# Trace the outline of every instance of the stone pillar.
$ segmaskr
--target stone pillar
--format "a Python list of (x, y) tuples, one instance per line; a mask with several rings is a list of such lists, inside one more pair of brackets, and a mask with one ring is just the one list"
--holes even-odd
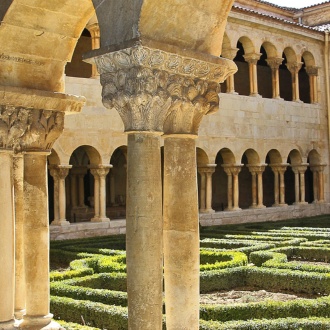
[(215, 171), (215, 166), (216, 168), (217, 164), (209, 164), (207, 165), (206, 178), (206, 209), (207, 213), (212, 213), (216, 212), (212, 209), (212, 193), (213, 195), (212, 188), (212, 176)]
[(318, 180), (319, 178), (319, 174), (317, 170), (316, 166), (310, 166), (310, 168), (313, 174), (313, 203), (317, 203), (319, 200), (319, 184)]
[(100, 165), (96, 168), (92, 168), (91, 171), (94, 177), (94, 199), (95, 217), (90, 221), (95, 222), (110, 222), (110, 219), (106, 215), (106, 177), (112, 165)]
[(250, 96), (255, 96), (253, 97), (259, 96), (258, 91), (257, 71), (257, 63), (260, 58), (261, 54), (259, 53), (253, 53), (245, 55), (244, 56), (244, 57), (249, 66), (249, 70), (250, 88)]
[[(23, 216), (24, 220), (23, 231), (25, 283), (26, 294), (25, 299), (26, 313), (19, 327), (35, 330), (45, 327), (49, 329), (60, 329), (59, 325), (51, 321), (52, 316), (49, 311), (49, 238), (47, 180), (47, 157), (55, 141), (62, 132), (64, 125), (64, 111), (73, 112), (80, 111), (85, 99), (58, 93), (4, 86), (0, 88), (1, 92), (0, 103), (0, 120), (2, 127), (7, 126), (7, 137), (1, 135), (2, 143), (7, 149), (12, 149), (15, 153), (24, 152), (24, 169), (23, 182), (24, 204)], [(8, 221), (7, 208), (5, 206), (1, 214), (7, 217), (6, 224), (2, 225), (1, 235), (5, 234), (8, 238), (0, 240), (1, 244), (7, 243), (7, 253), (0, 253), (0, 258), (7, 258), (12, 251), (7, 239), (13, 240), (13, 232), (8, 232), (8, 225), (13, 228), (12, 223)], [(11, 275), (0, 272), (1, 276), (0, 285), (4, 282), (7, 288), (1, 292), (8, 292), (11, 288), (11, 280), (15, 272), (11, 269)], [(1, 189), (8, 189), (8, 185), (11, 178), (10, 172), (2, 171), (6, 176), (1, 182)], [(0, 304), (0, 308), (5, 308), (8, 314), (12, 304), (13, 297), (4, 297), (5, 304)], [(7, 264), (6, 271), (14, 264), (5, 259), (1, 264)], [(8, 206), (12, 207), (12, 203), (1, 194), (1, 200), (8, 201)], [(5, 162), (1, 168), (7, 169)], [(7, 190), (7, 197), (12, 194)]]
[(319, 185), (319, 202), (321, 203), (325, 202), (324, 195), (324, 169), (326, 165), (320, 165), (319, 174), (319, 181), (318, 179)]
[(47, 168), (49, 168), (50, 175), (53, 177), (54, 187), (54, 197), (53, 201), (54, 205), (54, 218), (52, 222), (51, 221), (51, 225), (56, 224), (58, 224), (60, 221), (59, 208), (59, 173), (57, 168), (55, 165), (51, 165)]
[(279, 58), (273, 57), (275, 58), (270, 58), (266, 60), (268, 64), (271, 69), (272, 73), (272, 98), (279, 99), (280, 99), (280, 93), (279, 74), (279, 67), (282, 63), (283, 62), (283, 58)]
[(323, 172), (326, 165), (311, 165), (310, 168), (313, 173), (313, 189), (314, 199), (313, 203), (323, 203), (324, 201), (324, 181)]
[(247, 165), (248, 168), (251, 173), (252, 177), (252, 204), (251, 208), (264, 208), (263, 201), (263, 186), (262, 173), (264, 172), (266, 164), (262, 164), (260, 165)]
[(299, 191), (300, 193), (299, 186), (300, 186), (299, 179), (299, 173), (298, 169), (297, 169), (294, 167), (292, 167), (293, 173), (294, 171), (295, 179), (295, 203), (293, 204), (299, 204), (300, 200), (300, 196)]
[[(231, 61), (212, 56), (212, 63), (200, 60), (201, 54), (193, 58), (137, 44), (133, 47), (93, 57), (101, 75), (103, 102), (106, 107), (115, 108), (122, 118), (128, 137), (126, 227), (127, 249), (128, 325), (129, 329), (160, 330), (162, 326), (163, 236), (160, 136), (164, 130), (167, 136), (164, 144), (165, 172), (164, 179), (164, 252), (165, 290), (167, 330), (186, 328), (194, 330), (199, 328), (199, 252), (197, 192), (196, 149), (194, 138), (203, 115), (218, 110), (218, 101), (219, 83), (236, 71), (236, 67)], [(179, 183), (190, 188), (185, 194), (180, 194)], [(178, 222), (178, 215), (184, 215)], [(214, 81), (209, 85), (208, 80)], [(189, 51), (190, 55), (196, 53)], [(168, 194), (173, 190), (173, 195)]]
[(292, 80), (292, 97), (293, 95), (292, 101), (301, 102), (300, 100), (299, 91), (299, 77), (298, 75), (302, 65), (302, 62), (288, 62), (286, 65), (291, 74)]
[(232, 167), (231, 170), (233, 177), (233, 210), (241, 210), (239, 207), (239, 183), (238, 174), (240, 173), (242, 165), (236, 165)]
[(285, 202), (285, 187), (284, 174), (286, 170), (286, 169), (289, 164), (271, 164), (270, 166), (274, 173), (274, 190), (275, 202), (273, 206), (288, 206)]
[(223, 167), (225, 172), (227, 175), (227, 197), (228, 205), (226, 210), (230, 211), (233, 210), (233, 186), (232, 177), (232, 173), (228, 165), (223, 164), (222, 167)]
[(54, 219), (50, 225), (58, 225), (62, 226), (71, 224), (66, 220), (66, 194), (65, 179), (70, 171), (68, 170), (72, 168), (72, 165), (59, 165), (50, 168), (50, 172), (54, 179)]
[(293, 165), (292, 167), (293, 171), (295, 174), (295, 204), (308, 204), (305, 200), (305, 178), (304, 176), (307, 169), (308, 164), (302, 164), (298, 165)]
[[(238, 94), (235, 91), (234, 75), (229, 75), (226, 81), (226, 93), (233, 94)], [(236, 57), (238, 49), (239, 48), (233, 48), (231, 49), (224, 49), (222, 53), (222, 56), (225, 58), (232, 60)]]
[[(1, 125), (0, 129), (2, 141), (0, 141), (0, 169), (1, 167), (0, 176), (0, 201), (1, 205), (0, 220), (0, 262), (1, 266), (0, 277), (0, 329), (14, 329), (14, 293), (15, 283), (14, 276), (15, 272), (14, 263), (15, 258), (14, 249), (14, 225), (13, 202), (13, 163), (12, 154), (9, 150), (5, 150), (6, 145), (4, 140), (7, 139), (7, 132)], [(3, 124), (5, 118), (0, 111), (0, 123)]]
[[(98, 23), (95, 23), (91, 24), (86, 26), (91, 35), (92, 45), (92, 50), (99, 49), (100, 47), (100, 30), (99, 25)], [(92, 74), (91, 78), (98, 78), (99, 76), (99, 74), (97, 68), (95, 64), (92, 64)]]
[(23, 184), (24, 162), (23, 153), (19, 153), (14, 155), (13, 159), (14, 179), (15, 220), (15, 318), (19, 320), (22, 319), (25, 312), (25, 285), (24, 252), (24, 197)]
[(318, 103), (318, 91), (317, 84), (318, 70), (319, 68), (315, 66), (309, 66), (305, 68), (307, 73), (309, 77), (310, 89), (310, 101), (313, 105), (314, 104)]
[(206, 173), (205, 173), (203, 168), (198, 168), (198, 172), (200, 173), (200, 179), (201, 177), (200, 184), (200, 196), (199, 207), (199, 211), (202, 213), (206, 213)]

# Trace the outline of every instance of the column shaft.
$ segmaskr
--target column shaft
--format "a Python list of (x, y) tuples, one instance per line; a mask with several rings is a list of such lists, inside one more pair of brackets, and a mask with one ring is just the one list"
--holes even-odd
[(275, 170), (274, 173), (274, 197), (275, 203), (274, 201), (274, 206), (278, 206), (279, 204), (279, 175), (278, 171)]
[(165, 284), (166, 325), (168, 330), (184, 329), (195, 330), (199, 330), (199, 224), (197, 203), (196, 156), (195, 139), (187, 137), (166, 137), (164, 144), (164, 268)]
[(14, 273), (15, 275), (14, 262), (15, 258), (14, 251), (14, 225), (13, 202), (12, 158), (10, 152), (4, 151), (0, 151), (0, 166), (1, 170), (0, 175), (0, 201), (1, 205), (0, 220), (0, 225), (1, 229), (0, 234), (0, 262), (1, 266), (0, 277), (0, 328), (5, 327), (6, 322), (13, 322), (14, 314)]
[(252, 177), (252, 206), (250, 207), (255, 208), (257, 205), (257, 180), (256, 173), (254, 172), (251, 173)]
[(233, 179), (234, 185), (233, 183), (234, 188), (233, 195), (233, 200), (234, 204), (233, 206), (234, 210), (239, 210), (239, 188), (238, 173), (234, 173), (233, 175)]
[(319, 200), (320, 202), (324, 202), (324, 177), (323, 168), (322, 171), (319, 172)]
[(300, 196), (299, 191), (300, 182), (299, 181), (299, 175), (298, 171), (296, 171), (294, 172), (295, 176), (295, 204), (298, 204), (300, 200), (299, 199)]
[(163, 267), (162, 249), (163, 245), (162, 236), (162, 197), (160, 140), (159, 133), (128, 133), (128, 153), (127, 170), (128, 174), (127, 187), (126, 243), (128, 311), (128, 329), (133, 330), (162, 330), (162, 295)]
[(46, 153), (36, 153), (26, 153), (24, 157), (24, 192), (25, 196), (24, 215), (25, 276), (26, 280), (26, 315), (24, 318), (23, 324), (30, 326), (41, 327), (50, 323), (52, 316), (49, 312), (49, 300), (50, 296), (49, 289), (49, 238), (48, 215), (47, 190), (47, 185), (46, 166), (47, 158)]
[(314, 203), (318, 202), (319, 198), (319, 184), (318, 182), (319, 172), (315, 171), (312, 171), (313, 175), (313, 195), (314, 199), (313, 201)]
[(284, 175), (284, 171), (280, 171), (279, 176), (280, 174), (280, 203), (281, 205), (285, 205), (285, 186)]
[(213, 172), (206, 172), (206, 209), (208, 213), (211, 213), (215, 211), (212, 208), (212, 176)]
[(94, 217), (90, 220), (93, 222), (99, 222), (100, 214), (100, 180), (99, 176), (96, 171), (97, 170), (91, 170), (92, 175), (93, 173), (94, 179)]
[(202, 171), (200, 173), (201, 180), (200, 183), (200, 210), (201, 212), (205, 212), (206, 210), (206, 173)]
[(262, 173), (264, 173), (260, 171), (257, 173), (258, 189), (258, 208), (262, 208), (266, 206), (263, 205), (263, 184)]
[(23, 181), (24, 161), (22, 153), (14, 156), (14, 160), (13, 164), (14, 166), (14, 186), (15, 208), (15, 316), (18, 320), (22, 318), (25, 310), (25, 280), (24, 257), (24, 200)]
[(228, 206), (228, 210), (232, 210), (233, 208), (233, 187), (232, 176), (231, 172), (228, 172), (227, 175), (228, 180), (227, 181), (227, 194)]
[(59, 180), (59, 215), (60, 221), (65, 221), (66, 223), (66, 196), (65, 181), (65, 177), (60, 177)]
[(306, 203), (305, 198), (305, 181), (304, 172), (301, 172), (299, 173), (300, 177), (300, 202), (302, 203)]

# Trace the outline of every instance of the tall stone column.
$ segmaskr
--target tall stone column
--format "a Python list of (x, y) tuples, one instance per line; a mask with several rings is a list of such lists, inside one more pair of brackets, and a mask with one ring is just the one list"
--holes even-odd
[(327, 165), (311, 165), (310, 168), (313, 173), (313, 189), (314, 199), (313, 203), (323, 203), (324, 201), (324, 179), (323, 175), (324, 167)]
[[(226, 80), (226, 93), (233, 94), (238, 94), (235, 91), (234, 75), (229, 75), (227, 79)], [(236, 57), (238, 49), (239, 48), (233, 48), (231, 49), (224, 49), (222, 53), (222, 56), (225, 58), (232, 60)]]
[(319, 178), (319, 174), (316, 166), (310, 166), (310, 168), (313, 174), (313, 203), (317, 203), (319, 200), (319, 184), (318, 182)]
[(250, 208), (256, 208), (257, 206), (257, 179), (256, 172), (252, 170), (249, 167), (250, 173), (251, 171), (252, 181), (252, 206), (251, 204)]
[(199, 170), (201, 180), (200, 181), (200, 196), (199, 211), (202, 213), (206, 213), (206, 174), (204, 170), (204, 168), (198, 168), (198, 172)]
[(305, 68), (307, 73), (309, 77), (310, 89), (310, 102), (313, 104), (318, 103), (318, 91), (317, 84), (318, 70), (319, 68), (315, 66), (309, 66)]
[(0, 125), (1, 123), (0, 131), (1, 135), (0, 139), (0, 169), (1, 167), (0, 176), (0, 201), (1, 205), (0, 220), (0, 262), (1, 266), (0, 277), (0, 329), (14, 329), (14, 298), (15, 280), (14, 276), (15, 272), (14, 263), (15, 258), (14, 249), (14, 228), (13, 199), (13, 164), (12, 153), (10, 150), (6, 150), (6, 141), (8, 137), (5, 125), (5, 121), (9, 120), (10, 114), (6, 117), (2, 109), (0, 107)]
[(319, 202), (321, 203), (325, 202), (324, 195), (324, 169), (326, 165), (318, 165), (320, 166), (319, 173), (319, 181), (318, 179), (319, 185)]
[(54, 197), (53, 201), (54, 205), (54, 218), (51, 224), (51, 225), (59, 223), (60, 218), (59, 211), (59, 175), (57, 167), (55, 165), (51, 165), (47, 168), (49, 168), (50, 175), (53, 177), (54, 187)]
[(279, 58), (273, 57), (275, 58), (270, 58), (266, 60), (268, 64), (271, 69), (272, 73), (272, 98), (279, 99), (280, 99), (280, 93), (279, 74), (279, 67), (282, 63), (283, 62), (283, 58)]
[(285, 187), (284, 174), (288, 165), (290, 165), (285, 163), (286, 164), (271, 164), (270, 166), (274, 173), (274, 192), (275, 202), (273, 206), (288, 206), (285, 202)]
[(259, 96), (258, 91), (257, 71), (257, 63), (260, 58), (261, 54), (259, 53), (253, 53), (245, 55), (244, 56), (244, 57), (249, 66), (249, 70), (250, 88), (250, 96)]
[(266, 165), (247, 165), (252, 176), (252, 204), (251, 208), (264, 208), (263, 201), (263, 186), (262, 173), (264, 172), (265, 168)]
[(300, 202), (300, 191), (299, 186), (300, 188), (299, 176), (299, 172), (297, 168), (296, 167), (292, 167), (293, 173), (294, 171), (295, 179), (295, 203), (293, 204), (299, 204)]
[(228, 205), (226, 210), (230, 211), (233, 210), (233, 186), (232, 177), (232, 173), (229, 167), (231, 165), (227, 165), (223, 164), (222, 167), (223, 167), (225, 172), (227, 175), (227, 199)]
[(14, 182), (14, 189), (15, 211), (15, 318), (21, 320), (25, 312), (25, 282), (24, 255), (24, 197), (23, 184), (24, 162), (23, 153), (18, 153), (13, 156)]
[(206, 209), (207, 213), (212, 213), (216, 212), (212, 209), (212, 176), (215, 171), (216, 164), (209, 164), (207, 165), (206, 176)]
[(231, 170), (233, 177), (233, 210), (237, 211), (242, 209), (239, 206), (239, 181), (238, 174), (240, 173), (242, 165), (234, 165), (231, 169)]
[[(100, 47), (100, 30), (99, 25), (98, 23), (94, 23), (86, 26), (91, 35), (92, 43), (92, 50), (99, 49)], [(99, 74), (97, 68), (95, 64), (92, 64), (92, 74), (91, 78), (98, 78), (99, 76)]]
[(95, 215), (92, 221), (95, 222), (110, 222), (110, 219), (106, 215), (106, 177), (112, 165), (100, 165), (96, 168), (90, 170), (94, 177), (94, 199)]
[[(55, 323), (51, 323), (52, 316), (49, 311), (49, 236), (47, 182), (47, 157), (55, 141), (62, 132), (64, 125), (64, 111), (79, 112), (83, 104), (83, 99), (63, 94), (5, 86), (0, 88), (1, 92), (0, 102), (1, 106), (1, 125), (7, 127), (8, 136), (2, 142), (7, 149), (12, 149), (15, 153), (24, 152), (24, 170), (23, 181), (24, 203), (24, 239), (24, 262), (26, 295), (25, 299), (26, 313), (19, 327), (34, 330), (43, 328), (50, 329), (57, 329), (61, 327)], [(3, 292), (9, 292), (14, 271), (9, 277), (7, 273), (0, 283), (5, 283), (8, 288)], [(11, 298), (7, 297), (7, 303), (0, 305), (11, 309)], [(6, 179), (4, 179), (0, 189), (8, 188)], [(13, 232), (5, 234), (13, 240)], [(1, 255), (7, 257), (10, 252)], [(4, 232), (8, 230), (4, 225)], [(6, 221), (12, 227), (12, 223)], [(12, 251), (7, 245), (8, 251)], [(6, 264), (10, 265), (7, 259)], [(8, 203), (11, 207), (13, 203)]]
[(299, 77), (298, 75), (302, 65), (302, 62), (288, 62), (286, 65), (291, 74), (292, 80), (292, 101), (300, 102), (299, 89)]
[(68, 175), (69, 171), (72, 167), (72, 165), (58, 165), (50, 169), (50, 172), (54, 179), (54, 219), (51, 223), (51, 225), (57, 225), (64, 226), (70, 224), (66, 219), (66, 194), (65, 179)]
[(304, 176), (307, 169), (307, 164), (299, 164), (301, 165), (296, 165), (292, 166), (293, 171), (295, 174), (295, 200), (296, 198), (295, 204), (308, 204), (305, 200), (305, 178)]

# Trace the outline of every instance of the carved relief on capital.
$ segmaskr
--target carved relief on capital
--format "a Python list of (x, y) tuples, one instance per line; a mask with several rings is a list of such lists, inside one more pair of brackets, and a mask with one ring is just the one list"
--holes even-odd
[(293, 74), (298, 73), (301, 68), (303, 63), (301, 62), (288, 62), (286, 65), (289, 71)]
[(250, 64), (256, 65), (262, 54), (260, 53), (252, 53), (244, 55), (244, 57), (245, 61), (249, 63)]
[(250, 172), (250, 173), (255, 174), (259, 173), (263, 173), (267, 165), (265, 164), (253, 164), (249, 165), (249, 163), (247, 166)]
[(318, 76), (318, 73), (319, 67), (315, 66), (307, 66), (305, 69), (308, 75), (311, 76)]
[(279, 67), (282, 63), (284, 59), (282, 58), (272, 57), (274, 58), (270, 58), (266, 59), (266, 61), (269, 66), (272, 70), (278, 69)]
[(64, 112), (45, 110), (38, 110), (4, 105), (0, 105), (0, 148), (14, 150), (15, 152), (30, 151), (46, 151), (51, 149), (54, 143), (63, 131), (64, 125)]

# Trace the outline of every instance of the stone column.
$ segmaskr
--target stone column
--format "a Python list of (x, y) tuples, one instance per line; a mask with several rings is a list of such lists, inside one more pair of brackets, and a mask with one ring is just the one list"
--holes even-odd
[(212, 176), (215, 171), (215, 166), (216, 168), (217, 164), (209, 164), (207, 165), (206, 178), (206, 209), (207, 213), (212, 213), (216, 212), (212, 209)]
[(271, 69), (272, 73), (272, 98), (279, 99), (280, 99), (280, 93), (279, 74), (279, 67), (282, 63), (283, 62), (283, 58), (279, 58), (273, 57), (275, 58), (270, 58), (266, 60), (268, 64)]
[(324, 195), (324, 169), (326, 165), (320, 165), (319, 176), (319, 181), (318, 179), (319, 187), (319, 201), (320, 203), (324, 203), (325, 202)]
[(19, 153), (14, 155), (13, 160), (13, 167), (14, 171), (13, 175), (14, 179), (14, 189), (15, 211), (15, 318), (21, 320), (25, 312), (25, 282), (24, 255), (24, 197), (23, 184), (24, 162), (23, 153)]
[(324, 181), (323, 172), (326, 165), (311, 165), (310, 168), (313, 173), (313, 189), (314, 199), (313, 203), (323, 203), (324, 201)]
[(273, 206), (288, 206), (285, 202), (285, 187), (284, 174), (286, 170), (286, 169), (289, 164), (271, 164), (270, 166), (274, 173), (274, 190), (275, 202)]
[(239, 207), (239, 182), (238, 175), (240, 172), (243, 165), (234, 165), (231, 169), (231, 170), (233, 177), (233, 210), (237, 211), (240, 210), (242, 209), (240, 208)]
[(318, 70), (319, 68), (315, 66), (309, 66), (305, 68), (307, 73), (309, 77), (310, 89), (310, 102), (313, 104), (318, 103), (318, 93), (317, 84)]
[(50, 169), (50, 172), (54, 179), (54, 219), (50, 225), (57, 225), (64, 226), (70, 224), (66, 219), (66, 196), (65, 179), (73, 165), (58, 165)]
[(110, 222), (110, 219), (106, 215), (106, 177), (112, 165), (100, 165), (96, 168), (90, 170), (94, 177), (94, 199), (95, 217), (90, 221), (95, 222)]
[[(64, 111), (80, 111), (84, 101), (80, 98), (64, 94), (4, 86), (0, 88), (0, 96), (1, 114), (0, 119), (2, 126), (7, 126), (7, 136), (4, 143), (7, 149), (12, 149), (15, 153), (24, 152), (24, 170), (23, 181), (24, 203), (24, 226), (23, 230), (24, 236), (24, 262), (26, 290), (25, 302), (26, 312), (20, 327), (34, 330), (46, 327), (50, 329), (57, 329), (61, 327), (55, 323), (51, 323), (52, 316), (49, 311), (49, 236), (47, 182), (47, 157), (55, 141), (62, 132), (64, 125)], [(7, 242), (13, 239), (13, 233), (8, 231), (5, 223), (0, 234), (5, 233), (8, 238), (0, 243), (6, 242), (8, 248), (5, 254), (1, 253), (0, 257), (10, 255), (11, 249)], [(5, 274), (0, 283), (5, 283), (8, 289), (0, 290), (1, 294), (11, 289), (11, 280), (14, 275), (12, 268), (12, 275)], [(8, 179), (12, 179), (8, 171), (5, 175), (9, 178), (1, 180), (1, 189), (8, 189)], [(1, 304), (8, 312), (12, 305), (12, 298), (5, 297), (6, 304)], [(8, 219), (6, 208), (1, 213), (7, 216), (7, 224), (12, 228), (12, 224)], [(11, 265), (10, 261), (5, 260), (1, 263)], [(8, 201), (11, 209), (13, 204)], [(7, 191), (7, 197), (12, 195)], [(1, 272), (1, 277), (6, 272)], [(2, 167), (6, 169), (6, 163)], [(11, 267), (5, 267), (6, 271)], [(1, 200), (5, 200), (4, 196)]]
[(299, 91), (299, 77), (298, 75), (302, 65), (302, 62), (288, 62), (286, 65), (291, 74), (292, 80), (292, 97), (293, 95), (292, 101), (301, 102), (300, 100)]
[(292, 165), (292, 169), (294, 173), (295, 177), (295, 203), (293, 204), (299, 204), (300, 200), (300, 192), (299, 185), (300, 187), (299, 178), (299, 172), (297, 168), (293, 166)]
[(96, 168), (91, 168), (91, 174), (93, 175), (94, 179), (94, 216), (91, 220), (91, 222), (101, 222), (100, 219), (100, 193), (99, 195), (100, 187), (100, 179)]
[(296, 165), (292, 166), (292, 168), (295, 174), (295, 200), (296, 198), (295, 204), (308, 204), (305, 200), (305, 178), (304, 176), (307, 169), (308, 164), (299, 164), (301, 165)]
[(227, 196), (228, 206), (226, 210), (230, 211), (233, 210), (233, 186), (232, 177), (232, 173), (229, 167), (227, 167), (231, 165), (227, 165), (223, 164), (224, 165), (220, 165), (224, 168), (224, 170), (227, 175)]
[(59, 173), (57, 168), (55, 165), (51, 165), (47, 168), (49, 168), (50, 175), (53, 177), (54, 185), (54, 197), (53, 201), (54, 205), (54, 218), (52, 222), (51, 221), (51, 225), (56, 224), (58, 224), (60, 220), (59, 209)]
[(250, 208), (256, 208), (257, 206), (257, 179), (256, 172), (252, 170), (249, 168), (250, 171), (252, 176), (252, 206), (251, 204)]
[(249, 70), (250, 88), (250, 96), (255, 96), (253, 97), (259, 96), (258, 91), (257, 71), (257, 63), (260, 58), (261, 54), (259, 53), (253, 53), (245, 55), (244, 56), (244, 57), (249, 66)]
[[(235, 92), (234, 75), (229, 75), (226, 81), (226, 93), (233, 94), (237, 94), (237, 92)], [(239, 48), (233, 48), (231, 49), (224, 49), (222, 53), (222, 56), (225, 58), (232, 60), (236, 57), (238, 49)]]
[(0, 262), (1, 266), (0, 277), (0, 329), (14, 329), (14, 293), (15, 283), (14, 276), (15, 272), (14, 263), (15, 258), (14, 249), (14, 228), (13, 199), (13, 165), (12, 152), (6, 149), (7, 131), (4, 124), (7, 119), (3, 113), (3, 112), (0, 108), (0, 122), (2, 125), (0, 128), (2, 142), (0, 139), (0, 169), (0, 201), (1, 205), (0, 220)]
[(202, 213), (206, 213), (206, 174), (204, 170), (204, 168), (198, 168), (198, 173), (199, 171), (201, 179), (200, 182), (200, 196), (199, 211)]
[(317, 167), (315, 166), (310, 166), (310, 168), (313, 174), (313, 203), (317, 203), (319, 200), (319, 185), (318, 181), (319, 177), (319, 172), (318, 174)]
[(251, 208), (264, 208), (263, 201), (263, 186), (262, 173), (264, 172), (266, 164), (262, 164), (260, 165), (247, 165), (248, 168), (251, 173), (252, 177), (252, 204)]
[[(99, 49), (100, 47), (100, 31), (99, 24), (97, 23), (92, 23), (94, 24), (87, 25), (86, 28), (87, 28), (91, 35), (92, 43), (92, 50)], [(99, 76), (99, 74), (97, 68), (95, 64), (92, 64), (92, 74), (91, 78), (98, 78)]]

